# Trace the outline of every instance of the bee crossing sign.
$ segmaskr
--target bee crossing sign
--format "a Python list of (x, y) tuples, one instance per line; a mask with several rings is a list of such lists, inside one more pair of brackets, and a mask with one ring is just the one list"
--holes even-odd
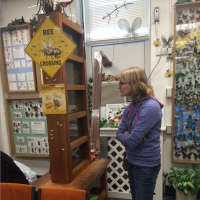
[(53, 78), (70, 55), (76, 47), (76, 44), (68, 38), (68, 36), (48, 18), (47, 18), (41, 26), (36, 34), (26, 48), (25, 51), (51, 78)]

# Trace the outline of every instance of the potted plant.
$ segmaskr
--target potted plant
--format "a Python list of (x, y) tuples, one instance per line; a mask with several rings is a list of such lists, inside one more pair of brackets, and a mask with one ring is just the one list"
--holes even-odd
[(197, 194), (200, 188), (200, 171), (197, 165), (193, 164), (192, 167), (193, 167), (193, 171), (188, 170), (187, 168), (183, 171), (178, 170), (178, 168), (174, 167), (169, 168), (173, 171), (168, 175), (168, 180), (169, 184), (175, 188), (176, 192), (176, 200), (197, 200)]

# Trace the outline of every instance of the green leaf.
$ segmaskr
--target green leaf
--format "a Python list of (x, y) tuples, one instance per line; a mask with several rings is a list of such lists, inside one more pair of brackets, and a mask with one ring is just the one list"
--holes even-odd
[(165, 171), (163, 174), (164, 177), (167, 177), (168, 175), (167, 171), (166, 173)]
[(93, 80), (90, 76), (89, 81), (91, 83), (93, 83)]
[(195, 171), (199, 170), (197, 165), (193, 164), (192, 166), (194, 171)]
[(174, 167), (169, 168), (174, 172), (178, 172), (179, 171), (178, 168)]
[(191, 182), (187, 182), (187, 183), (190, 188), (194, 188), (194, 186)]
[(105, 75), (105, 74), (104, 72), (102, 75), (102, 79)]
[(185, 182), (183, 183), (183, 187), (185, 187), (189, 184), (186, 182)]
[(185, 187), (184, 190), (184, 194), (186, 194), (187, 196), (188, 192), (188, 191)]

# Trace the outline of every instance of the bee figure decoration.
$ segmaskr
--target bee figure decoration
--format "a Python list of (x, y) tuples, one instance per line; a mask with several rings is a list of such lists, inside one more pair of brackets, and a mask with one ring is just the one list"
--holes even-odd
[(42, 45), (42, 46), (45, 48), (41, 50), (44, 55), (44, 57), (45, 55), (47, 60), (47, 56), (51, 56), (51, 57), (53, 60), (52, 56), (54, 56), (57, 60), (59, 57), (58, 55), (62, 54), (61, 53), (61, 51), (57, 48), (52, 48), (52, 47), (54, 44), (54, 40), (50, 37), (48, 41), (48, 47), (47, 44), (45, 41), (41, 40), (40, 41)]

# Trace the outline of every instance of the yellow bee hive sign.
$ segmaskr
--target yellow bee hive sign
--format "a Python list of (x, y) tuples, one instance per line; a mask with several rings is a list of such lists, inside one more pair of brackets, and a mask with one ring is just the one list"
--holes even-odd
[(52, 79), (76, 47), (76, 44), (68, 38), (62, 30), (58, 27), (48, 18), (47, 18), (39, 29), (38, 31), (26, 48), (25, 51)]
[(42, 96), (43, 110), (44, 114), (66, 114), (66, 106), (65, 93), (65, 89), (64, 84), (43, 84), (42, 87), (42, 91), (41, 89)]

